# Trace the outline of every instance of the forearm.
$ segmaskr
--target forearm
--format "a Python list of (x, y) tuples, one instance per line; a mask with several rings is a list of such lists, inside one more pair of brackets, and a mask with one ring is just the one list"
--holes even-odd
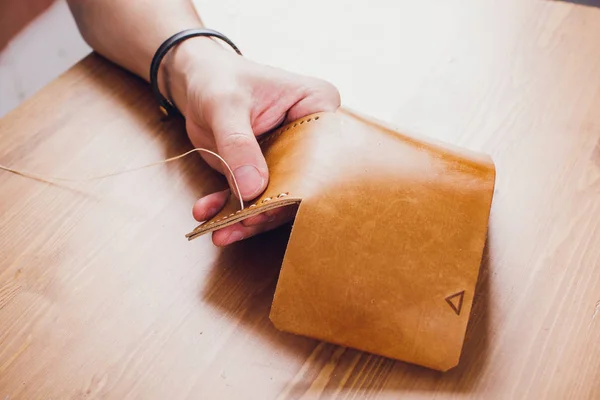
[[(187, 132), (193, 146), (215, 151), (225, 161), (235, 177), (235, 186), (231, 180), (232, 187), (244, 201), (250, 201), (264, 191), (269, 181), (268, 167), (256, 137), (267, 133), (284, 123), (321, 111), (334, 112), (340, 105), (339, 93), (335, 87), (327, 82), (259, 64), (239, 55), (216, 39), (204, 37), (189, 38), (170, 49), (159, 67), (158, 80), (160, 91), (185, 115)], [(182, 30), (201, 27), (202, 23), (190, 0), (68, 0), (83, 37), (98, 53), (147, 80), (152, 59), (156, 51), (165, 40)], [(214, 244), (225, 245), (275, 227), (289, 220), (293, 216), (282, 207), (261, 218), (247, 220), (245, 226), (240, 222), (215, 232), (213, 238)], [(193, 216), (200, 221), (212, 218), (226, 203), (229, 198), (227, 190), (201, 198), (194, 207)], [(214, 157), (205, 157), (206, 163), (225, 173), (222, 163)]]
[(172, 35), (184, 29), (201, 27), (202, 23), (190, 0), (67, 0), (82, 35), (88, 44), (98, 53), (147, 80), (149, 79), (149, 67), (154, 53), (163, 41)]

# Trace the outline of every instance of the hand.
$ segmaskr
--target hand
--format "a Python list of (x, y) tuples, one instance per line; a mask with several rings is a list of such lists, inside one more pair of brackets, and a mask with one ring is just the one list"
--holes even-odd
[[(256, 137), (283, 124), (316, 112), (335, 111), (340, 105), (340, 97), (336, 88), (327, 82), (255, 63), (224, 48), (212, 39), (204, 38), (188, 39), (178, 46), (165, 66), (168, 91), (176, 105), (186, 117), (186, 126), (189, 137), (194, 146), (205, 148), (216, 152), (227, 161), (234, 173), (244, 200), (252, 200), (263, 192), (269, 179), (269, 172)], [(272, 210), (213, 232), (214, 245), (224, 246), (274, 228), (294, 218), (296, 208), (292, 206)], [(203, 221), (211, 218), (222, 209), (230, 193), (229, 189), (200, 198), (193, 207), (193, 215), (196, 220)], [(209, 155), (202, 155), (210, 166), (223, 173), (222, 163)]]

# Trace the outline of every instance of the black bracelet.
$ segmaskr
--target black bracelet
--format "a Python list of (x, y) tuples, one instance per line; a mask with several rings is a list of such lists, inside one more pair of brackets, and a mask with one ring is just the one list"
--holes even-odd
[(201, 36), (218, 38), (230, 45), (239, 55), (243, 55), (231, 40), (221, 33), (211, 29), (189, 29), (180, 32), (172, 36), (162, 43), (156, 52), (152, 60), (150, 68), (150, 81), (152, 90), (155, 97), (159, 103), (160, 108), (163, 113), (168, 116), (180, 113), (177, 108), (160, 93), (158, 82), (158, 73), (161, 62), (171, 48), (183, 41), (189, 38)]

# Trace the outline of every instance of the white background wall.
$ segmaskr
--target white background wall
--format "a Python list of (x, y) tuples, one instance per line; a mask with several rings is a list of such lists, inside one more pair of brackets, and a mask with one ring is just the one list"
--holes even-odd
[[(324, 78), (335, 84), (342, 93), (342, 104), (384, 120), (400, 120), (413, 125), (402, 127), (443, 134), (449, 131), (461, 131), (451, 124), (460, 124), (462, 115), (444, 115), (443, 102), (458, 101), (454, 89), (466, 93), (459, 99), (468, 99), (468, 90), (478, 90), (478, 76), (465, 75), (447, 43), (460, 38), (461, 21), (480, 25), (483, 32), (485, 22), (470, 18), (468, 14), (483, 15), (487, 6), (477, 0), (468, 0), (469, 7), (464, 6), (464, 0), (418, 2), (407, 0), (305, 0), (301, 2), (274, 0), (193, 0), (207, 26), (222, 31), (238, 44), (246, 56), (254, 60), (300, 73)], [(0, 116), (4, 115), (91, 51), (81, 38), (64, 0), (58, 0), (52, 7), (17, 36), (0, 56)], [(442, 93), (435, 81), (437, 69), (443, 71), (450, 69), (453, 85), (443, 85), (447, 90)], [(420, 109), (418, 104), (432, 105), (432, 98), (439, 102), (438, 118), (432, 120), (429, 108)], [(410, 13), (400, 12), (400, 1), (410, 2)], [(385, 47), (383, 38), (394, 38), (394, 48)], [(476, 60), (462, 60), (471, 63), (483, 63), (483, 56)], [(482, 46), (482, 54), (490, 50)], [(483, 67), (474, 70), (485, 72)]]

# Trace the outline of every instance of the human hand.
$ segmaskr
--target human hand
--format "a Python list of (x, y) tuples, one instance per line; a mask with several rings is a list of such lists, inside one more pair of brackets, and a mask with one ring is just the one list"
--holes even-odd
[[(265, 190), (268, 181), (269, 172), (256, 137), (272, 130), (280, 125), (316, 112), (335, 111), (340, 105), (340, 97), (336, 88), (328, 82), (311, 77), (307, 77), (255, 63), (226, 49), (211, 39), (205, 38), (194, 38), (184, 42), (174, 49), (171, 59), (166, 65), (167, 87), (173, 101), (185, 116), (188, 135), (193, 145), (214, 151), (224, 158), (234, 172), (244, 201), (253, 200)], [(224, 246), (279, 226), (291, 220), (295, 216), (296, 207), (288, 206), (266, 212), (213, 232), (213, 244)], [(193, 215), (196, 220), (203, 221), (212, 218), (225, 205), (230, 193), (230, 189), (201, 197), (193, 206)], [(214, 157), (203, 155), (206, 163), (223, 174), (223, 165)]]

